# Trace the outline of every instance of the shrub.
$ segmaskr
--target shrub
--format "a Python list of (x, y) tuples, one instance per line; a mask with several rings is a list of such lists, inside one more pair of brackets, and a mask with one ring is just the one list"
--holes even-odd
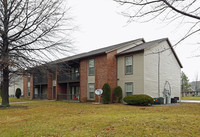
[(18, 88), (16, 90), (15, 96), (19, 99), (21, 95), (21, 90), (22, 89)]
[(111, 89), (108, 83), (105, 83), (102, 88), (103, 91), (102, 96), (102, 101), (104, 104), (108, 104), (110, 101), (111, 93)]
[(123, 97), (124, 102), (128, 103), (126, 104), (134, 105), (138, 105), (143, 106), (152, 105), (153, 103), (153, 98), (149, 96), (144, 94), (139, 94), (141, 95), (131, 95), (124, 98)]
[(114, 89), (114, 98), (116, 103), (121, 103), (122, 97), (122, 90), (120, 86), (116, 86)]

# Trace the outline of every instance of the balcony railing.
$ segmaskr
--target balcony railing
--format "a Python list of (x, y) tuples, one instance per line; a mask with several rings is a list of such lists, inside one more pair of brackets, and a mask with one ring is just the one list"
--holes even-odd
[(34, 98), (37, 99), (47, 99), (48, 97), (48, 95), (46, 94), (34, 94)]
[(59, 94), (57, 96), (59, 101), (60, 100), (66, 100), (79, 101), (80, 99), (79, 100), (80, 95), (78, 94)]
[(80, 81), (80, 74), (78, 73), (69, 73), (71, 74), (61, 73), (63, 74), (59, 74), (57, 79), (58, 81), (58, 83), (72, 82), (76, 82)]
[(34, 76), (34, 85), (41, 85), (39, 84), (43, 85), (41, 84), (47, 84), (48, 82), (48, 80), (46, 76)]

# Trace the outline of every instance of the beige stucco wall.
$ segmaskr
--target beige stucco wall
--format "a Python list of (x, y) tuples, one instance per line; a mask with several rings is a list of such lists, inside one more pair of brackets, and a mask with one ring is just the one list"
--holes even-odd
[(171, 88), (171, 97), (180, 97), (181, 71), (181, 69), (174, 55), (167, 42), (165, 41), (157, 45), (151, 47), (147, 49), (145, 49), (144, 54), (144, 90), (145, 94), (147, 94), (153, 97), (158, 97), (158, 61), (159, 55), (157, 54), (159, 51), (163, 51), (164, 52), (160, 53), (160, 96), (163, 97), (164, 86), (167, 80), (170, 84)]
[[(118, 79), (117, 84), (122, 88), (123, 94), (123, 98), (126, 95), (125, 90), (125, 83), (129, 82), (133, 82), (133, 94), (143, 94), (144, 92), (144, 54), (142, 53), (135, 53), (137, 54), (132, 54), (124, 56), (119, 56), (117, 59), (117, 77)], [(132, 55), (133, 57), (133, 74), (131, 75), (125, 75), (125, 57)]]

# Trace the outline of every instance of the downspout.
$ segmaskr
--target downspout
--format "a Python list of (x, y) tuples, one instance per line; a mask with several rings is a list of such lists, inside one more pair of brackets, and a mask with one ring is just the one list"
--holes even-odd
[(160, 51), (158, 54), (158, 97), (160, 97)]

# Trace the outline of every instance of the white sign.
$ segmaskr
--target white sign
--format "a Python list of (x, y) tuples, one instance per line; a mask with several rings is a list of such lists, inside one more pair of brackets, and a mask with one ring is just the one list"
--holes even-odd
[(95, 90), (95, 92), (96, 95), (100, 95), (104, 92), (103, 91), (102, 89), (99, 89)]

